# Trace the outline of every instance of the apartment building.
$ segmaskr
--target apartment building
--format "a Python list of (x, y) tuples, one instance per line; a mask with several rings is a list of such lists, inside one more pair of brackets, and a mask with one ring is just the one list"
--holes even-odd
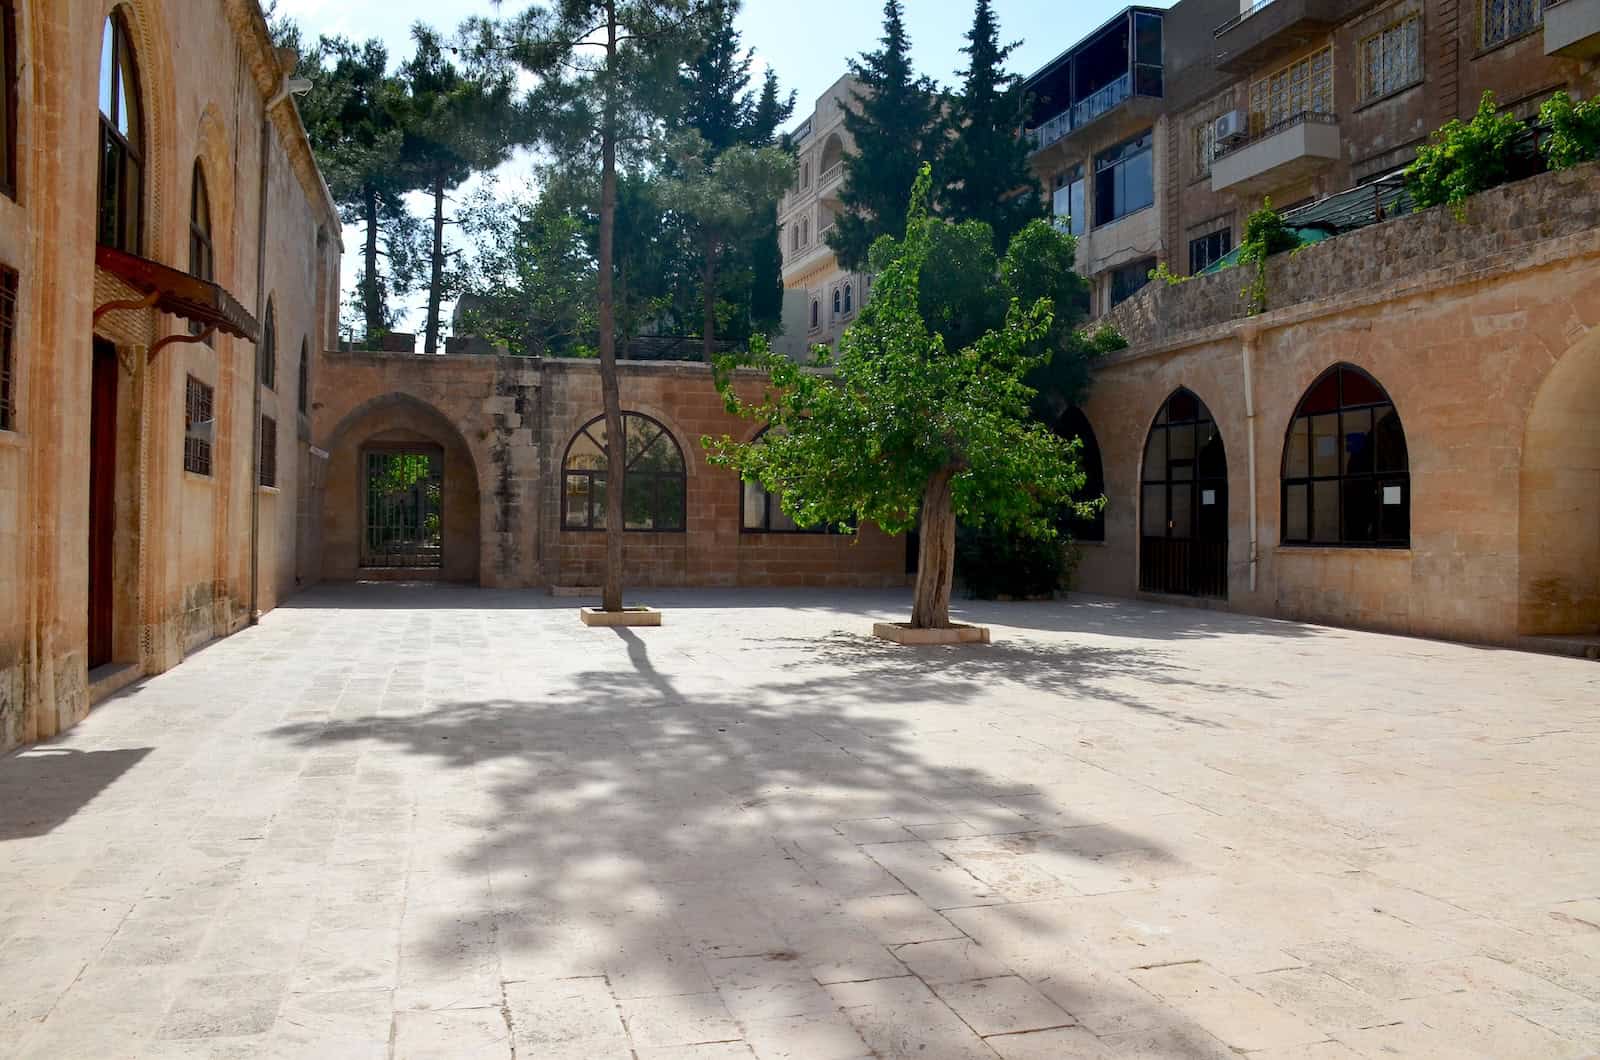
[(844, 156), (854, 146), (843, 116), (860, 84), (846, 74), (817, 99), (814, 109), (789, 135), (797, 159), (793, 183), (779, 205), (779, 233), (783, 256), (782, 279), (786, 291), (783, 316), (783, 334), (773, 343), (778, 352), (802, 360), (810, 349), (819, 344), (834, 345), (866, 299), (870, 278), (841, 268), (826, 239), (843, 207), (839, 197), (844, 181)]
[(1267, 198), (1284, 211), (1403, 170), (1432, 130), (1454, 117), (1470, 118), (1484, 90), (1493, 91), (1501, 105), (1526, 118), (1557, 89), (1588, 97), (1600, 86), (1594, 55), (1595, 0), (1260, 0), (1183, 0), (1170, 9), (1128, 8), (1028, 79), (1033, 108), (1034, 168), (1061, 223), (1080, 236), (1080, 269), (1093, 281), (1095, 312), (1105, 312), (1140, 288), (1159, 261), (1178, 274), (1195, 274), (1236, 247), (1245, 218)]

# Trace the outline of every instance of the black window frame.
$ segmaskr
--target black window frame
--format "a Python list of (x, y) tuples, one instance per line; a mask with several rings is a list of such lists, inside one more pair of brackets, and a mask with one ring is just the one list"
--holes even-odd
[[(810, 527), (801, 527), (781, 511), (781, 503), (776, 495), (767, 490), (760, 482), (740, 481), (740, 501), (739, 524), (741, 534), (795, 534), (818, 535), (834, 534), (853, 535), (855, 530), (827, 524)], [(760, 527), (747, 525), (752, 491), (760, 494), (763, 509)], [(786, 527), (773, 525), (775, 510), (792, 524)], [(756, 434), (751, 441), (758, 441), (772, 429), (768, 426)]]
[(1233, 250), (1231, 227), (1223, 227), (1189, 240), (1189, 276), (1198, 275), (1203, 269), (1220, 260)]
[[(186, 375), (185, 384), (184, 471), (211, 478), (214, 472), (213, 457), (216, 430), (214, 388), (192, 375)], [(202, 424), (209, 424), (211, 437), (206, 437), (197, 428)]]
[(262, 487), (276, 488), (278, 484), (277, 465), (277, 422), (273, 417), (262, 415), (260, 421), (260, 452), (258, 485)]
[(197, 158), (192, 169), (191, 192), (189, 263), (189, 275), (209, 282), (215, 282), (215, 257), (211, 205), (211, 200), (202, 162)]
[(18, 319), (18, 298), (20, 286), (20, 274), (15, 270), (0, 264), (0, 431), (13, 432), (17, 430), (17, 404), (18, 374), (15, 359), (17, 345), (16, 334)]
[(18, 72), (20, 68), (17, 55), (18, 41), (13, 0), (0, 0), (0, 194), (16, 201), (19, 195), (18, 178), (19, 105)]
[[(1412, 499), (1408, 446), (1401, 417), (1388, 391), (1368, 371), (1342, 361), (1328, 368), (1303, 392), (1285, 431), (1280, 476), (1280, 544), (1300, 548), (1342, 548), (1409, 549)], [(1314, 419), (1334, 415), (1337, 472), (1318, 474), (1313, 449)], [(1351, 534), (1348, 522), (1351, 511), (1347, 483), (1370, 493), (1374, 532), (1370, 538)], [(1338, 537), (1332, 540), (1317, 536), (1317, 502), (1318, 484), (1333, 483), (1338, 515)], [(1363, 444), (1372, 455), (1372, 465), (1364, 470), (1351, 470), (1350, 439), (1354, 436), (1346, 430), (1346, 413), (1357, 415), (1368, 412), (1368, 427)], [(1396, 433), (1387, 442), (1392, 457), (1398, 441), (1398, 467), (1379, 468), (1380, 449), (1379, 413), (1383, 409), (1389, 410)], [(1357, 376), (1382, 399), (1346, 402), (1346, 376)], [(1320, 408), (1307, 411), (1307, 405), (1330, 377), (1335, 377), (1336, 401), (1331, 411)], [(1290, 516), (1297, 506), (1290, 497), (1297, 487), (1303, 490), (1305, 536), (1290, 536)], [(1300, 423), (1306, 423), (1304, 473), (1290, 473)], [(1396, 518), (1403, 524), (1399, 533), (1384, 533), (1384, 509), (1397, 508)], [(1384, 504), (1384, 489), (1397, 486), (1401, 491), (1398, 505)]]
[(1157, 267), (1157, 259), (1152, 257), (1143, 259), (1108, 270), (1108, 307), (1113, 308), (1130, 298), (1150, 283), (1149, 273)]
[(303, 338), (300, 350), (300, 357), (298, 369), (297, 409), (300, 415), (305, 416), (309, 414), (309, 348), (308, 339)]
[(854, 311), (853, 288), (853, 284), (847, 283), (844, 288), (844, 313), (847, 317)]
[[(1094, 161), (1094, 226), (1098, 228), (1115, 222), (1153, 206), (1155, 202), (1156, 182), (1153, 129), (1148, 129), (1098, 153)], [(1150, 180), (1147, 198), (1137, 205), (1127, 205), (1126, 198), (1127, 175), (1132, 164), (1148, 156)], [(1122, 196), (1117, 195), (1119, 184), (1123, 189)]]
[(276, 377), (276, 341), (275, 300), (269, 295), (262, 325), (260, 344), (260, 384), (270, 390), (275, 391)]
[[(134, 254), (142, 253), (144, 229), (145, 144), (147, 120), (144, 112), (137, 50), (132, 45), (128, 24), (121, 6), (109, 13), (103, 29), (100, 70), (104, 81), (108, 62), (110, 70), (109, 112), (99, 109), (100, 147), (96, 238), (99, 244)], [(123, 119), (121, 103), (125, 101), (133, 118), (126, 135), (117, 126)]]
[[(1104, 461), (1095, 432), (1086, 415), (1080, 407), (1073, 405), (1064, 410), (1053, 425), (1053, 432), (1059, 437), (1080, 440), (1079, 465), (1085, 476), (1085, 483), (1081, 499), (1109, 498), (1105, 490)], [(1072, 541), (1104, 543), (1106, 539), (1106, 523), (1105, 508), (1103, 504), (1093, 517), (1083, 518), (1074, 513), (1060, 522), (1058, 529), (1065, 530)]]
[[(687, 463), (676, 436), (660, 421), (642, 412), (624, 410), (622, 414), (624, 437), (628, 433), (630, 422), (644, 422), (656, 431), (624, 470), (625, 532), (642, 533), (687, 533)], [(589, 429), (606, 421), (603, 413), (584, 423), (573, 435), (564, 451), (562, 464), (560, 530), (564, 532), (604, 532), (604, 498), (608, 473), (604, 466), (593, 468), (570, 468), (573, 446), (584, 438), (598, 448), (603, 458), (608, 454), (607, 446)], [(663, 483), (675, 482), (678, 501), (677, 526), (630, 527), (626, 525), (626, 502), (631, 482), (648, 479), (650, 492), (658, 502)], [(651, 451), (663, 437), (668, 441), (677, 457), (677, 471), (637, 471), (632, 465)], [(569, 483), (578, 479), (586, 480), (584, 520), (580, 523), (571, 522), (570, 498), (573, 494)]]
[[(1077, 163), (1056, 176), (1051, 202), (1052, 217), (1056, 226), (1070, 235), (1081, 238), (1087, 231), (1089, 211), (1087, 205), (1088, 183), (1083, 163)], [(1062, 190), (1066, 191), (1067, 212), (1063, 214), (1057, 210)], [(1072, 211), (1075, 198), (1078, 204), (1077, 212)], [(1074, 185), (1077, 190), (1073, 193)]]

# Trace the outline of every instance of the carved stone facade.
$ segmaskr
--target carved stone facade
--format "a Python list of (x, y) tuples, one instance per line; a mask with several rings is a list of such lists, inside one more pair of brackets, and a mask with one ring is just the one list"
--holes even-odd
[[(300, 415), (299, 364), (327, 342), (337, 301), (339, 223), (290, 101), (267, 108), (286, 71), (253, 0), (9, 0), (15, 19), (17, 180), (14, 194), (0, 193), (0, 265), (16, 273), (16, 298), (10, 345), (13, 415), (0, 435), (0, 749), (52, 735), (84, 717), (92, 702), (137, 676), (164, 671), (205, 641), (234, 631), (290, 593), (308, 576), (301, 537), (316, 533), (310, 513), (316, 462), (308, 446), (309, 417)], [(270, 385), (258, 385), (256, 344), (220, 333), (207, 342), (158, 345), (163, 338), (189, 336), (187, 321), (152, 308), (95, 312), (109, 302), (139, 299), (144, 294), (96, 264), (102, 125), (97, 94), (107, 19), (116, 19), (126, 43), (129, 133), (143, 170), (128, 186), (139, 215), (130, 251), (183, 273), (191, 270), (191, 208), (197, 162), (208, 192), (214, 280), (260, 323), (272, 304), (277, 366)], [(275, 424), (275, 486), (256, 487), (257, 398), (261, 415)], [(190, 378), (210, 396), (210, 420), (186, 425)], [(185, 434), (207, 442), (209, 474), (186, 470)], [(91, 644), (89, 615), (94, 607), (109, 626), (103, 642)], [(103, 567), (85, 561), (99, 548)]]

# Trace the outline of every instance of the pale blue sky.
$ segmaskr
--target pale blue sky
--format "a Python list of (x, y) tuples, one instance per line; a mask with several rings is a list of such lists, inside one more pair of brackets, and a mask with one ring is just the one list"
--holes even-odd
[[(796, 121), (809, 112), (817, 97), (845, 71), (846, 59), (877, 47), (882, 30), (882, 0), (745, 0), (739, 21), (745, 45), (757, 52), (757, 69), (768, 63), (777, 69), (784, 91), (793, 88), (799, 93)], [(489, 0), (278, 0), (279, 11), (296, 19), (308, 35), (341, 34), (359, 39), (380, 37), (389, 44), (391, 61), (397, 62), (410, 54), (409, 27), (418, 20), (449, 29), (472, 14), (513, 14), (523, 9), (525, 3), (509, 0), (498, 7)], [(1029, 74), (1127, 5), (1121, 0), (993, 0), (1004, 40), (1021, 42), (1009, 63), (1017, 73)], [(906, 20), (917, 70), (949, 85), (965, 57), (959, 52), (973, 15), (973, 0), (905, 0)], [(501, 174), (502, 188), (511, 191), (524, 184), (528, 165), (526, 158), (511, 162)], [(345, 289), (353, 289), (357, 257), (345, 254)], [(421, 314), (414, 307), (402, 317), (401, 325), (422, 329)], [(356, 246), (359, 233), (346, 232), (346, 247)], [(1149, 0), (1151, 6), (1170, 7), (1170, 0)], [(413, 208), (426, 213), (428, 205), (419, 200)], [(426, 296), (411, 299), (420, 305)]]

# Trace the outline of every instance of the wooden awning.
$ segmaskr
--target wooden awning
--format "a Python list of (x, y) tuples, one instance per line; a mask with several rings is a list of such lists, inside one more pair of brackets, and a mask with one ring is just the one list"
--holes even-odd
[(223, 332), (254, 343), (259, 341), (260, 331), (258, 322), (235, 298), (219, 285), (182, 272), (152, 260), (102, 245), (96, 247), (96, 265), (118, 277), (146, 297), (147, 303), (157, 309), (192, 321), (205, 328)]

